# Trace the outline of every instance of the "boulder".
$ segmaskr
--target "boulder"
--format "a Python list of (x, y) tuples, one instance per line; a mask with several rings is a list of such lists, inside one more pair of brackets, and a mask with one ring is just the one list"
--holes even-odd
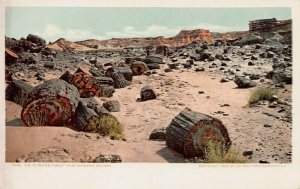
[(240, 76), (239, 76), (235, 78), (234, 82), (237, 84), (238, 88), (249, 88), (257, 86), (255, 85), (257, 84), (253, 81), (244, 77)]
[(103, 107), (110, 112), (119, 112), (120, 110), (120, 103), (116, 100), (109, 100), (111, 101), (107, 101), (103, 103)]

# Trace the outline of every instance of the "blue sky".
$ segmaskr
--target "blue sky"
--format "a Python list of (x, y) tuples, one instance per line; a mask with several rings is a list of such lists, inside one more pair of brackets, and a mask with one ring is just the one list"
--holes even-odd
[(109, 39), (115, 37), (150, 37), (161, 36), (170, 37), (176, 35), (181, 29), (208, 29), (213, 32), (242, 31), (248, 30), (248, 22), (251, 20), (267, 18), (287, 19), (291, 19), (291, 12), (290, 8), (143, 8), (107, 8), (95, 7), (91, 8), (87, 7), (74, 8), (70, 7), (59, 8), (55, 7), (8, 7), (5, 12), (6, 18), (6, 30), (5, 32), (7, 36), (17, 38), (26, 37), (29, 33), (39, 35), (48, 41), (53, 41), (62, 37), (72, 41), (88, 39)]

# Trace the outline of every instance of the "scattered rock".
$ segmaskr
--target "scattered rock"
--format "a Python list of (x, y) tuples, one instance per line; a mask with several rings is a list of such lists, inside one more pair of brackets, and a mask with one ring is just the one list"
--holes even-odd
[(157, 96), (155, 91), (153, 87), (149, 85), (144, 86), (141, 90), (140, 95), (141, 101), (152, 100), (152, 99), (156, 99)]
[(120, 110), (120, 103), (116, 100), (109, 100), (111, 101), (107, 101), (103, 103), (103, 107), (110, 112), (119, 112)]
[(165, 140), (166, 129), (164, 128), (161, 128), (153, 130), (151, 134), (150, 135), (149, 140)]
[(121, 157), (118, 155), (112, 154), (114, 155), (104, 155), (100, 154), (99, 156), (95, 157), (92, 161), (92, 163), (121, 163), (122, 161)]
[(74, 159), (66, 149), (58, 147), (47, 147), (40, 150), (41, 151), (31, 153), (27, 155), (22, 156), (18, 158), (17, 158), (16, 162), (74, 162)]
[(257, 86), (255, 85), (257, 84), (253, 81), (251, 81), (251, 80), (244, 77), (238, 76), (240, 77), (236, 77), (234, 81), (237, 85), (239, 89), (240, 88), (249, 88)]
[(243, 156), (249, 156), (253, 155), (253, 151), (244, 151), (243, 154)]

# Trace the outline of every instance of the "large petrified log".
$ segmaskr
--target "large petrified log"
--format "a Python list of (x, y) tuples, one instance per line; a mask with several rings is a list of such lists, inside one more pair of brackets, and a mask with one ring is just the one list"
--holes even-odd
[(220, 148), (221, 152), (226, 153), (230, 146), (231, 142), (226, 128), (221, 121), (208, 115), (192, 111), (186, 109), (181, 112), (172, 120), (170, 124), (166, 130), (166, 143), (169, 147), (182, 154), (186, 157), (199, 157), (206, 158), (206, 149), (209, 142), (216, 143), (219, 148)]
[(24, 106), (27, 100), (29, 94), (32, 90), (34, 88), (30, 85), (29, 85), (23, 81), (19, 80), (12, 80), (8, 86), (7, 85), (6, 92), (6, 100), (12, 101), (22, 106)]
[(128, 81), (132, 81), (132, 74), (133, 74), (131, 69), (128, 67), (112, 67), (108, 68), (105, 74), (106, 77), (111, 77), (112, 73), (115, 72), (115, 73), (120, 72), (122, 75), (123, 73), (124, 78)]
[(147, 65), (143, 62), (139, 61), (135, 61), (134, 63), (133, 61), (130, 67), (132, 71), (133, 75), (133, 76), (142, 75), (145, 71), (149, 70), (148, 69)]
[(78, 103), (79, 93), (76, 87), (68, 83), (63, 80), (57, 79), (53, 79), (44, 82), (44, 83), (33, 88), (33, 89), (28, 96), (28, 99), (21, 113), (21, 117), (26, 126), (68, 126), (72, 116), (76, 109)]
[(100, 97), (102, 93), (102, 88), (100, 84), (95, 77), (89, 75), (84, 72), (77, 72), (79, 73), (75, 73), (69, 81), (69, 83), (74, 85), (75, 86), (76, 86), (80, 93), (80, 97), (84, 98), (96, 96)]

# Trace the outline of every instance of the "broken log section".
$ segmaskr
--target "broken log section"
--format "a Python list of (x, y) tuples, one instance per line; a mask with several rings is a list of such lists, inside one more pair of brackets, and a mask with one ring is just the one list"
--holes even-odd
[(133, 61), (130, 67), (132, 71), (133, 75), (133, 76), (142, 75), (145, 71), (149, 70), (148, 69), (147, 65), (143, 62), (139, 61), (135, 61), (134, 63)]
[(133, 74), (130, 68), (131, 67), (112, 67), (108, 68), (105, 74), (106, 77), (111, 77), (111, 75), (114, 71), (115, 73), (120, 72), (122, 75), (123, 73), (124, 78), (128, 81), (132, 81), (132, 74)]
[(169, 125), (166, 130), (166, 142), (167, 146), (182, 154), (186, 157), (197, 157), (206, 158), (206, 149), (209, 142), (216, 143), (222, 152), (226, 153), (230, 146), (231, 142), (226, 128), (221, 121), (208, 115), (197, 112), (191, 111), (186, 109), (181, 112), (173, 119)]
[(27, 101), (21, 113), (21, 117), (23, 121), (26, 126), (68, 126), (75, 111), (78, 103), (79, 93), (76, 87), (62, 80), (58, 79), (53, 79), (44, 82), (44, 83), (33, 88), (33, 90), (29, 93)]
[(55, 62), (47, 61), (48, 62), (44, 62), (44, 67), (51, 69), (55, 69), (56, 65), (56, 63)]
[(123, 88), (127, 86), (128, 84), (127, 80), (124, 77), (122, 73), (118, 72), (112, 72), (110, 75), (110, 76), (114, 81), (114, 87), (117, 88)]
[(22, 106), (22, 108), (25, 104), (27, 100), (29, 93), (32, 91), (33, 87), (23, 81), (19, 80), (12, 80), (8, 86), (7, 87), (5, 92), (6, 100), (12, 101)]
[(148, 85), (147, 85), (143, 87), (142, 88), (140, 94), (141, 101), (151, 100), (152, 99), (156, 99), (157, 96), (155, 91), (152, 86)]
[(69, 81), (69, 83), (74, 85), (75, 86), (76, 86), (79, 91), (80, 95), (80, 97), (85, 98), (97, 96), (100, 97), (102, 93), (102, 88), (100, 84), (95, 77), (89, 75), (83, 72), (77, 72), (79, 73), (75, 73)]

